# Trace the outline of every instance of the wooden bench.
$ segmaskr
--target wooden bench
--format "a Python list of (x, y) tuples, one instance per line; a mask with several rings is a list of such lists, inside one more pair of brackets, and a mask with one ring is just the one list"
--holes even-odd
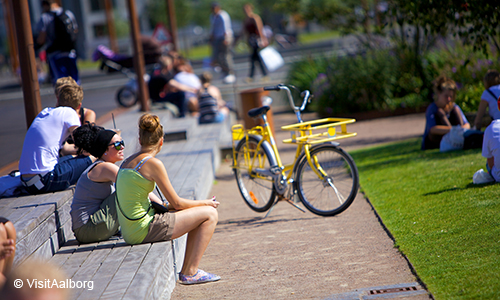
[[(146, 299), (168, 299), (173, 289), (184, 258), (186, 235), (173, 241), (129, 246), (119, 237), (113, 237), (109, 240), (98, 243), (80, 245), (74, 238), (71, 227), (70, 207), (74, 189), (69, 189), (65, 191), (43, 195), (6, 199), (0, 200), (0, 215), (8, 218), (13, 221), (18, 233), (18, 242), (15, 265), (22, 263), (29, 257), (47, 259), (64, 270), (72, 281), (92, 281), (92, 288), (71, 288), (72, 299), (121, 298)], [(215, 172), (220, 162), (220, 143), (230, 132), (228, 123), (198, 125), (195, 118), (171, 119), (169, 112), (155, 111), (160, 117), (166, 133), (175, 130), (185, 130), (187, 139), (165, 142), (161, 151), (157, 156), (165, 165), (171, 181), (178, 194), (182, 197), (190, 199), (206, 199), (213, 183)], [(117, 127), (122, 130), (122, 136), (126, 143), (125, 156), (129, 156), (139, 149), (138, 138), (138, 122), (141, 112), (129, 112), (119, 116), (115, 120)], [(103, 126), (111, 129), (114, 123), (110, 122)]]

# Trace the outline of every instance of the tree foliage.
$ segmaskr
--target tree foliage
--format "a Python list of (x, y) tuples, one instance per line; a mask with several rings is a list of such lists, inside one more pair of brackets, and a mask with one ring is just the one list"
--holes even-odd
[[(371, 31), (382, 33), (387, 28), (397, 28), (403, 30), (399, 36), (404, 43), (407, 37), (415, 39), (415, 34), (421, 34), (418, 38), (428, 38), (435, 34), (441, 35), (454, 34), (462, 38), (464, 43), (473, 45), (476, 50), (481, 50), (486, 54), (489, 50), (489, 45), (494, 45), (498, 53), (500, 53), (500, 1), (482, 0), (389, 0), (385, 2), (374, 0), (277, 0), (275, 7), (286, 12), (299, 15), (306, 20), (316, 21), (328, 27), (340, 30), (345, 33), (354, 32), (362, 27), (367, 34)], [(415, 28), (412, 34), (403, 31), (406, 25)]]

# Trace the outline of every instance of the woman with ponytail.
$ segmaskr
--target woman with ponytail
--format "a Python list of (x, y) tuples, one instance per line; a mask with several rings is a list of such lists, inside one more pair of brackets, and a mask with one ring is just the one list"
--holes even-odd
[[(194, 284), (220, 280), (219, 276), (198, 269), (201, 258), (206, 249), (215, 229), (218, 219), (217, 208), (220, 202), (209, 200), (190, 200), (179, 197), (175, 191), (170, 181), (165, 167), (161, 161), (155, 157), (161, 150), (163, 143), (163, 128), (158, 117), (150, 114), (144, 114), (139, 121), (139, 139), (141, 147), (140, 151), (127, 158), (121, 166), (116, 179), (117, 211), (123, 237), (127, 243), (132, 244), (149, 243), (174, 239), (188, 233), (184, 263), (179, 276), (181, 284)], [(154, 188), (156, 184), (169, 202), (170, 211), (162, 214), (155, 213), (147, 196)]]

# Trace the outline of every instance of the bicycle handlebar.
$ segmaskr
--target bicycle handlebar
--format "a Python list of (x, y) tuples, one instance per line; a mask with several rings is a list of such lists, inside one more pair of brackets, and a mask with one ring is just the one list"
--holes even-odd
[(289, 101), (290, 105), (294, 111), (297, 117), (299, 122), (303, 122), (302, 121), (300, 114), (305, 108), (307, 104), (311, 101), (312, 96), (309, 90), (306, 90), (301, 93), (302, 98), (303, 96), (303, 101), (300, 107), (295, 106), (291, 92), (289, 87), (283, 84), (279, 84), (275, 86), (267, 86), (263, 88), (264, 90), (269, 91), (274, 91), (285, 90), (287, 94)]

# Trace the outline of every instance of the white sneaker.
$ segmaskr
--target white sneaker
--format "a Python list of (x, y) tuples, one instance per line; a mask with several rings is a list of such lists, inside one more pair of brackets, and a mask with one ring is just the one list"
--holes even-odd
[(236, 81), (236, 77), (232, 74), (227, 75), (223, 80), (223, 83), (229, 84), (230, 83), (234, 83)]
[(496, 180), (487, 172), (486, 172), (482, 169), (479, 170), (474, 173), (473, 178), (473, 183), (476, 184), (482, 184), (492, 182)]

